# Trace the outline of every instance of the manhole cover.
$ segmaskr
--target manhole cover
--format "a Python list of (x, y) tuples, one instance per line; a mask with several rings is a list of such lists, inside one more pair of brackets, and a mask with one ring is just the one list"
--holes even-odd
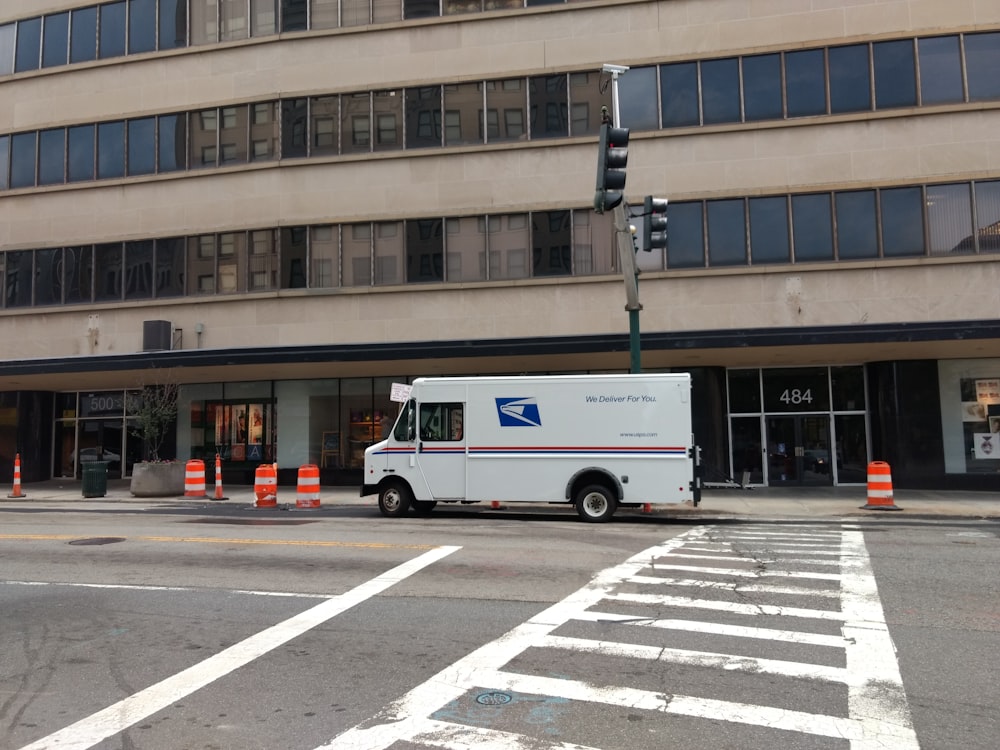
[(503, 705), (511, 702), (512, 699), (510, 694), (499, 692), (488, 692), (478, 695), (476, 698), (476, 702), (483, 705)]
[(96, 537), (94, 538), (88, 538), (73, 540), (69, 542), (70, 545), (83, 546), (93, 546), (110, 544), (124, 542), (126, 538), (120, 537)]

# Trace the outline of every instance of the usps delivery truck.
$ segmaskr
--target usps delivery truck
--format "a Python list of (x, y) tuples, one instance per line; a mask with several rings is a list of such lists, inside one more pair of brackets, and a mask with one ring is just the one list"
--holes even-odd
[(693, 446), (690, 374), (663, 374), (450, 378), (420, 378), (415, 380), (387, 438), (365, 449), (362, 496), (377, 494), (381, 514), (390, 517), (430, 512), (438, 502), (571, 503), (585, 522), (607, 522), (618, 508), (700, 502), (700, 486), (696, 477), (697, 449)]

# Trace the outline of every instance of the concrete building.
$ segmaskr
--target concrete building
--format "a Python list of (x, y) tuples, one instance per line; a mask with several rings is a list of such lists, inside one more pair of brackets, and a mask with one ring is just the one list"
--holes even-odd
[(601, 107), (613, 107), (609, 62), (630, 68), (618, 77), (620, 123), (631, 130), (625, 196), (634, 214), (648, 195), (670, 199), (667, 249), (638, 253), (642, 370), (693, 372), (696, 432), (710, 481), (786, 484), (864, 483), (868, 461), (888, 461), (897, 487), (1000, 489), (1000, 61), (1000, 4), (992, 0), (659, 0), (113, 0), (11, 0), (0, 6), (0, 466), (6, 473), (20, 453), (24, 482), (78, 474), (83, 460), (104, 457), (113, 476), (127, 476), (143, 451), (125, 415), (128, 391), (160, 382), (180, 384), (180, 410), (168, 452), (181, 459), (222, 455), (228, 473), (246, 479), (260, 461), (321, 465), (324, 482), (359, 482), (359, 455), (395, 413), (390, 386), (423, 375), (628, 371), (629, 322), (611, 215), (592, 206)]

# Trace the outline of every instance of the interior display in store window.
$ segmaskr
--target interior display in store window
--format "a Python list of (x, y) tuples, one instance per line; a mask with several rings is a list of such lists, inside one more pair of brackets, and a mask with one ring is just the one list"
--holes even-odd
[(961, 415), (965, 442), (966, 470), (972, 472), (997, 471), (1000, 458), (1000, 377), (991, 378), (964, 378), (960, 381), (961, 395)]
[(350, 410), (349, 438), (349, 466), (355, 468), (362, 467), (364, 462), (364, 450), (370, 445), (381, 440), (383, 435), (385, 413), (380, 410)]

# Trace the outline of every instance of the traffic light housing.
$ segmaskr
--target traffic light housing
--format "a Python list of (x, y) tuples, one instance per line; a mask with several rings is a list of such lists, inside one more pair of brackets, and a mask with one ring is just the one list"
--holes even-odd
[(648, 196), (644, 199), (643, 216), (644, 214), (643, 235), (641, 247), (643, 251), (649, 252), (656, 248), (667, 248), (667, 220), (666, 213), (669, 199), (661, 199)]
[(615, 208), (622, 202), (626, 177), (625, 170), (628, 154), (629, 129), (616, 127), (604, 122), (601, 126), (600, 133), (597, 175), (594, 208), (599, 213)]

